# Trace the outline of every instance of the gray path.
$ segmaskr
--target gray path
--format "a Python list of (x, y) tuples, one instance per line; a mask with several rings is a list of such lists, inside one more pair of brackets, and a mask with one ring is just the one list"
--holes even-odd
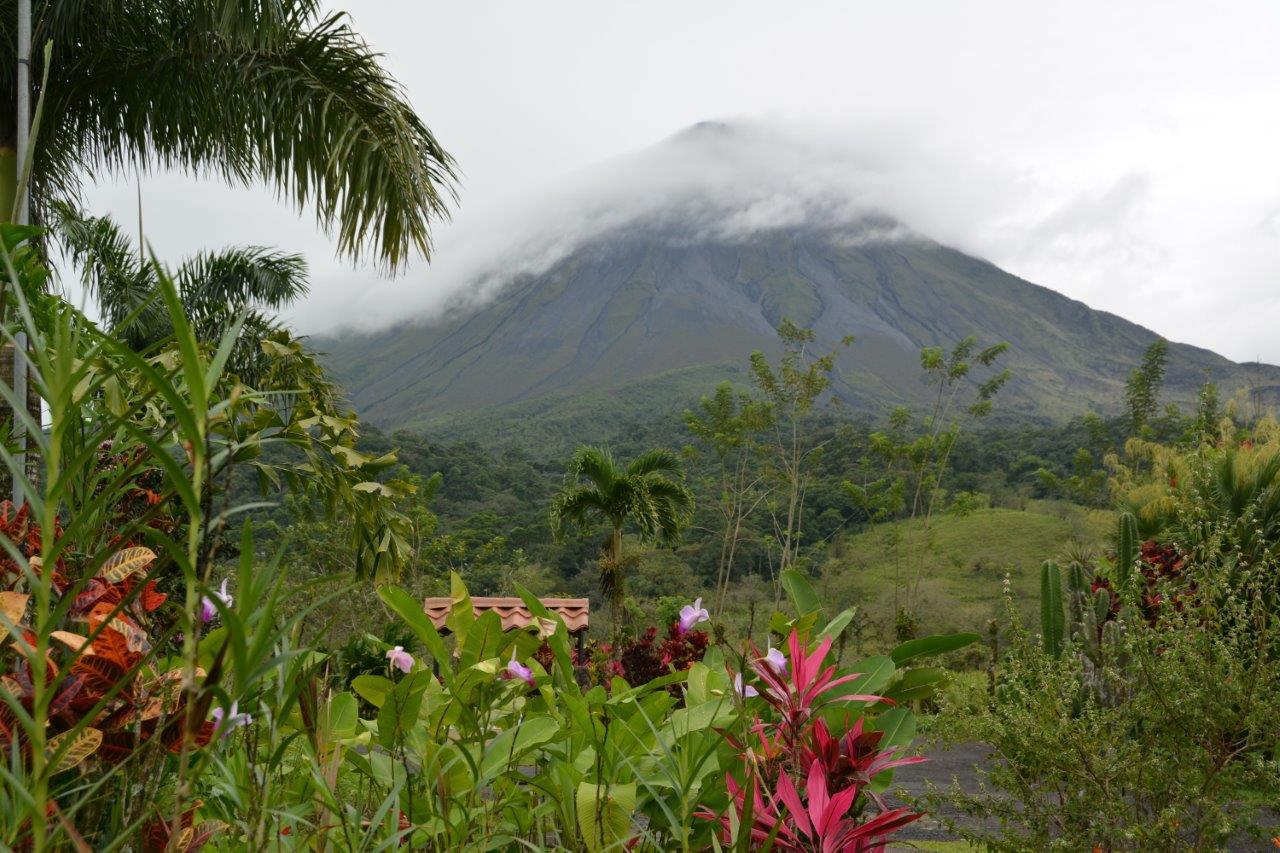
[[(923, 796), (926, 782), (931, 782), (940, 788), (950, 787), (954, 778), (967, 790), (976, 790), (979, 775), (975, 768), (987, 759), (987, 749), (980, 744), (968, 743), (945, 749), (938, 747), (927, 747), (924, 754), (930, 759), (923, 763), (900, 768), (895, 771), (895, 791), (901, 791), (912, 796)], [(895, 840), (953, 840), (953, 836), (944, 829), (935, 815), (927, 815), (895, 835)], [(960, 820), (962, 816), (953, 810), (943, 809), (946, 815)], [(972, 823), (972, 819), (965, 817), (964, 821)]]

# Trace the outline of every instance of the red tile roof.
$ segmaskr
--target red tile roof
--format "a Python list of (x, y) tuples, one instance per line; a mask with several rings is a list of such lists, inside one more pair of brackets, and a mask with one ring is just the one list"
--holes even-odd
[[(521, 629), (535, 624), (535, 618), (520, 598), (512, 597), (472, 597), (473, 612), (478, 616), (487, 611), (494, 611), (499, 614), (503, 631)], [(589, 626), (589, 598), (542, 598), (540, 602), (564, 621), (570, 633), (587, 630)], [(452, 606), (452, 599), (447, 597), (435, 597), (425, 599), (424, 610), (439, 631), (447, 630), (446, 620)]]

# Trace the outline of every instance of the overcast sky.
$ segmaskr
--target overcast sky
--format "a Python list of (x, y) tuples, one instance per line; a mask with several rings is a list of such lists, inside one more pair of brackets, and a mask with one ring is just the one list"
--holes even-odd
[[(541, 259), (571, 246), (584, 226), (578, 200), (626, 206), (654, 174), (675, 174), (700, 187), (716, 152), (671, 162), (644, 151), (700, 120), (723, 120), (751, 129), (750, 142), (735, 159), (742, 181), (767, 170), (768, 184), (747, 202), (772, 215), (790, 203), (784, 183), (794, 176), (801, 196), (819, 185), (836, 186), (891, 213), (915, 230), (1175, 339), (1206, 346), (1239, 360), (1280, 361), (1280, 138), (1280, 3), (840, 2), (510, 2), (398, 0), (337, 0), (407, 90), (416, 109), (458, 161), (464, 174), (455, 224), (437, 230), (437, 263), (415, 265), (394, 282), (335, 258), (325, 236), (262, 188), (231, 190), (170, 175), (142, 176), (145, 235), (162, 258), (175, 259), (198, 248), (253, 242), (306, 253), (312, 266), (314, 295), (291, 316), (305, 332), (356, 321), (368, 325), (432, 309), (448, 293), (499, 267), (519, 268), (521, 252)], [(91, 196), (91, 207), (136, 222), (136, 187), (131, 177), (101, 185)], [(722, 191), (736, 174), (727, 168), (710, 183)]]

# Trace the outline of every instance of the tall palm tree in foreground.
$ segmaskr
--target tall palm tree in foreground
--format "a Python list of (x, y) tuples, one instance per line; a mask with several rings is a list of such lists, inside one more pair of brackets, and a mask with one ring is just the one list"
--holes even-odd
[[(47, 221), (54, 200), (76, 201), (84, 177), (160, 167), (214, 175), (234, 184), (265, 182), (298, 207), (313, 205), (321, 225), (335, 233), (338, 252), (354, 257), (369, 255), (390, 269), (400, 268), (414, 249), (430, 256), (430, 222), (445, 215), (455, 176), (452, 160), (411, 108), (401, 88), (380, 66), (379, 58), (349, 26), (344, 14), (322, 15), (317, 0), (33, 0), (33, 80), (38, 88), (45, 72), (42, 45), (53, 43), (47, 86), (32, 97), (42, 99), (41, 126), (33, 161), (32, 198), (35, 221)], [(13, 175), (16, 132), (15, 0), (0, 0), (0, 176)], [(11, 183), (0, 201), (0, 217), (7, 218), (13, 202)]]
[[(227, 371), (256, 387), (265, 365), (260, 342), (283, 327), (271, 315), (307, 293), (308, 283), (304, 258), (259, 247), (233, 247), (217, 252), (203, 252), (181, 263), (171, 275), (186, 314), (200, 341), (219, 341), (237, 320), (242, 320), (241, 332), (227, 364)], [(100, 320), (106, 330), (138, 352), (150, 350), (172, 337), (172, 324), (158, 291), (162, 272), (155, 262), (144, 257), (114, 221), (106, 217), (84, 217), (67, 204), (57, 203), (52, 208), (51, 231), (79, 271), (86, 290), (97, 303)]]
[(569, 464), (564, 489), (554, 498), (551, 513), (552, 528), (560, 538), (571, 525), (587, 531), (593, 523), (603, 521), (609, 524), (611, 532), (601, 559), (601, 592), (610, 603), (616, 619), (624, 601), (626, 564), (622, 547), (623, 532), (628, 523), (633, 524), (643, 541), (671, 544), (676, 541), (692, 510), (692, 493), (679, 479), (681, 468), (676, 454), (664, 449), (653, 450), (643, 454), (624, 467), (619, 466), (607, 449), (585, 445), (576, 451)]

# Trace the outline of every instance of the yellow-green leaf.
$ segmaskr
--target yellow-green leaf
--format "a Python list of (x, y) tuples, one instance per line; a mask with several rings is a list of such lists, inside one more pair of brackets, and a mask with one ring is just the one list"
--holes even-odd
[(4, 639), (9, 633), (10, 625), (17, 625), (21, 621), (30, 595), (11, 591), (2, 591), (0, 595), (0, 613), (3, 613), (4, 621), (0, 623), (0, 640)]
[(631, 835), (632, 818), (636, 803), (636, 784), (608, 785), (582, 781), (576, 792), (576, 806), (579, 828), (584, 845), (592, 853), (597, 853), (609, 849), (620, 849)]
[(48, 743), (47, 750), (52, 760), (70, 737), (71, 741), (65, 752), (59, 757), (52, 771), (53, 774), (64, 772), (78, 765), (97, 751), (103, 741), (103, 734), (99, 729), (89, 727), (77, 732), (69, 732), (53, 737)]

